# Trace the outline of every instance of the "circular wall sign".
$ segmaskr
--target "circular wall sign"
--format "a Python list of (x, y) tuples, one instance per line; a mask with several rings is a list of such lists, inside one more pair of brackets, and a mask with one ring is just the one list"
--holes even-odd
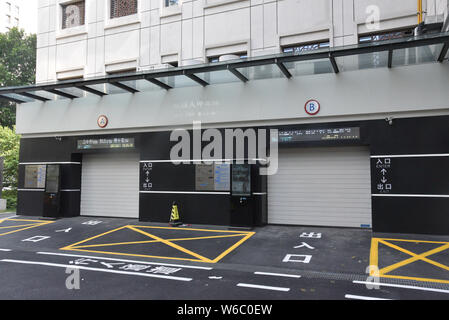
[(100, 128), (105, 128), (108, 124), (108, 118), (104, 115), (100, 115), (97, 120), (97, 123)]
[(320, 103), (316, 100), (310, 100), (306, 102), (305, 106), (305, 110), (308, 115), (315, 115), (319, 113), (320, 109)]

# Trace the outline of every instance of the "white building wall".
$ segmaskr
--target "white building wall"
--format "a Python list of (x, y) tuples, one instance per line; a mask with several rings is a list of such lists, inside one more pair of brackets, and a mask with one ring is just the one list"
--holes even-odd
[(0, 0), (0, 33), (3, 33), (14, 27), (20, 27), (20, 12), (21, 0)]
[[(281, 52), (282, 46), (323, 40), (330, 41), (332, 47), (357, 43), (358, 34), (369, 32), (365, 24), (372, 12), (366, 10), (372, 5), (378, 6), (380, 17), (379, 31), (413, 26), (417, 24), (417, 0), (209, 0), (180, 0), (179, 6), (163, 7), (163, 0), (138, 0), (138, 14), (109, 20), (110, 0), (86, 0), (85, 26), (61, 30), (61, 4), (75, 2), (68, 0), (38, 0), (37, 83), (77, 77), (91, 77), (129, 69), (146, 70), (160, 67), (164, 64), (177, 62), (180, 66), (190, 60), (208, 61), (208, 57), (236, 53), (246, 53), (249, 57)], [(424, 10), (437, 15), (447, 12), (448, 0), (426, 0)]]

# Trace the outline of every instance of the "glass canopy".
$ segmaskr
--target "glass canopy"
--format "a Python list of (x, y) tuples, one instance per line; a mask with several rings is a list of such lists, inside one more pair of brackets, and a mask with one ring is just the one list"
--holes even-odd
[(175, 67), (81, 79), (44, 83), (19, 87), (8, 87), (0, 88), (0, 98), (16, 103), (22, 103), (34, 101), (44, 101), (63, 99), (73, 99), (91, 96), (101, 96), (123, 93), (133, 94), (139, 92), (159, 90), (171, 90), (184, 87), (217, 85), (226, 83), (255, 81), (263, 79), (284, 78), (289, 78), (320, 74), (328, 74), (376, 68), (391, 68), (415, 64), (444, 62), (447, 58), (449, 43), (449, 32), (445, 32), (383, 41), (364, 43), (349, 46), (335, 47), (324, 47), (312, 51), (292, 52), (263, 56), (242, 58), (228, 61), (199, 64), (181, 67)]

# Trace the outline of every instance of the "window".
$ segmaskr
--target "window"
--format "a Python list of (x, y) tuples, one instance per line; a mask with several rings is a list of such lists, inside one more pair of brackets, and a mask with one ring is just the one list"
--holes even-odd
[(111, 10), (110, 17), (111, 19), (125, 16), (132, 15), (137, 13), (137, 0), (111, 0)]
[(165, 7), (169, 7), (174, 5), (178, 5), (179, 4), (179, 0), (164, 0)]
[(19, 25), (19, 19), (17, 18), (15, 18), (15, 26), (18, 27)]
[(302, 53), (331, 47), (329, 42), (318, 42), (316, 43), (312, 43), (297, 45), (286, 47), (285, 47), (281, 50), (285, 53), (289, 53), (298, 54)]
[(414, 35), (413, 30), (414, 29), (406, 29), (404, 30), (392, 31), (384, 33), (379, 33), (367, 35), (359, 36), (359, 43), (367, 43), (381, 41), (396, 39), (402, 38), (409, 37)]
[(65, 29), (80, 26), (85, 24), (85, 1), (79, 1), (61, 5), (62, 11), (62, 29)]

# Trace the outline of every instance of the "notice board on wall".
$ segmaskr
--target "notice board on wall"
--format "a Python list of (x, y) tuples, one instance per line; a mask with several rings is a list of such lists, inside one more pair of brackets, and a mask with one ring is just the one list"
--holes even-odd
[(195, 168), (195, 187), (197, 191), (230, 191), (230, 164), (223, 164), (215, 163), (213, 164), (197, 164)]

